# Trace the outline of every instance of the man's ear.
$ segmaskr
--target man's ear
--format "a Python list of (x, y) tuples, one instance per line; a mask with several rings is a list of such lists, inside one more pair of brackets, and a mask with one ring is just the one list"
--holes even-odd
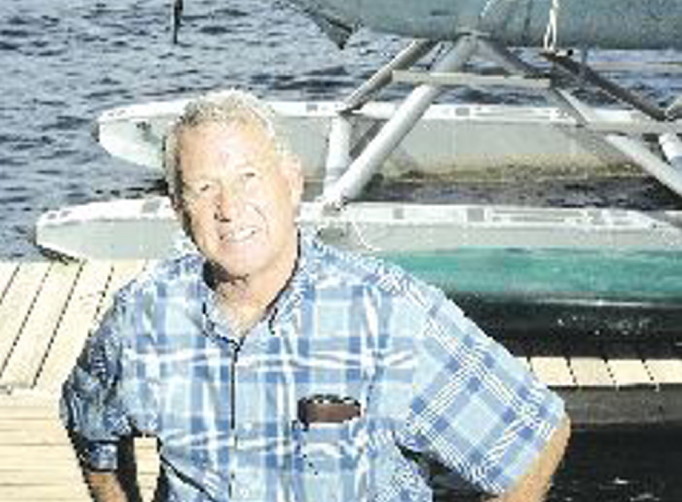
[(169, 196), (170, 203), (173, 210), (178, 217), (180, 214), (183, 210), (183, 203), (179, 195), (170, 191)]
[(187, 235), (191, 235), (190, 221), (189, 216), (186, 210), (184, 202), (180, 194), (169, 191), (169, 197), (171, 205), (176, 217), (180, 224), (183, 230)]
[(303, 169), (299, 159), (290, 154), (287, 154), (284, 159), (283, 171), (288, 183), (292, 202), (295, 207), (299, 206), (303, 196), (304, 182)]
[(194, 242), (194, 236), (192, 230), (191, 218), (189, 214), (185, 211), (178, 209), (176, 212), (176, 216), (184, 233)]
[[(183, 204), (181, 190), (181, 175), (177, 164), (180, 159), (175, 159), (175, 165), (169, 166), (167, 163), (164, 167), (164, 170), (166, 185), (171, 206), (175, 213), (179, 218), (179, 214), (183, 209)], [(172, 173), (168, 170), (175, 169)]]

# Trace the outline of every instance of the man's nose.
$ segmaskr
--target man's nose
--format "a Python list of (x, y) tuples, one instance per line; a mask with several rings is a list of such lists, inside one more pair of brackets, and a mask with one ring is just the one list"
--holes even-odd
[(227, 185), (223, 185), (220, 190), (218, 197), (216, 208), (216, 215), (218, 219), (228, 221), (234, 220), (236, 218), (241, 214), (244, 206), (244, 193), (236, 187)]

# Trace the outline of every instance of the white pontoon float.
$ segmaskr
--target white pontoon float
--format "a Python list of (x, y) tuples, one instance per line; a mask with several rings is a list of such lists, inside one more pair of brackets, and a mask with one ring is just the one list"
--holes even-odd
[[(340, 211), (327, 211), (315, 197), (325, 177), (326, 140), (339, 105), (335, 103), (273, 103), (297, 152), (301, 155), (312, 194), (301, 209), (300, 224), (316, 230), (326, 242), (391, 259), (443, 288), (473, 311), (504, 304), (506, 315), (486, 316), (500, 324), (492, 329), (533, 331), (528, 319), (533, 319), (539, 331), (552, 322), (557, 330), (584, 327), (606, 333), (610, 322), (633, 333), (672, 332), (682, 319), (679, 306), (682, 296), (682, 211), (643, 211), (607, 208), (571, 208), (392, 202), (351, 202)], [(486, 177), (487, 171), (512, 175), (522, 168), (548, 176), (613, 175), (627, 159), (621, 154), (595, 142), (575, 140), (585, 132), (576, 127), (575, 120), (556, 109), (493, 106), (439, 105), (432, 107), (388, 160), (381, 174), (395, 180), (411, 177), (431, 177), (457, 183), (457, 176)], [(70, 257), (115, 259), (138, 257), (156, 259), (171, 254), (183, 244), (177, 220), (166, 197), (156, 196), (133, 200), (119, 200), (59, 209), (45, 213), (37, 223), (37, 241), (42, 248)], [(181, 111), (184, 101), (133, 106), (104, 113), (98, 121), (98, 140), (109, 152), (128, 161), (160, 170), (160, 142), (170, 121)], [(384, 122), (396, 105), (371, 103), (356, 120), (355, 131), (371, 131), (377, 122)], [(638, 113), (621, 110), (597, 110), (601, 116), (636, 123)], [(526, 309), (534, 309), (522, 327), (518, 323), (518, 315)]]
[[(682, 129), (680, 100), (663, 109), (602, 77), (587, 64), (587, 51), (582, 49), (580, 62), (558, 47), (557, 40), (582, 47), (633, 48), (680, 47), (679, 26), (682, 19), (682, 1), (659, 2), (579, 1), (566, 3), (560, 15), (559, 0), (439, 1), (382, 0), (374, 2), (356, 2), (293, 0), (339, 43), (359, 25), (420, 38), (414, 41), (341, 103), (274, 103), (295, 151), (302, 157), (309, 186), (318, 185), (301, 211), (301, 224), (317, 230), (323, 239), (363, 252), (381, 255), (444, 287), (465, 306), (483, 313), (491, 305), (514, 305), (516, 322), (501, 315), (481, 317), (498, 321), (504, 330), (515, 324), (529, 332), (542, 304), (552, 314), (543, 320), (542, 332), (563, 327), (648, 335), (678, 331), (682, 316), (682, 213), (675, 211), (643, 211), (596, 208), (557, 208), (414, 204), (399, 202), (361, 202), (363, 191), (378, 173), (387, 178), (434, 176), (456, 182), (462, 172), (540, 167), (547, 176), (553, 169), (596, 173), (614, 166), (637, 166), (677, 194), (682, 194)], [(75, 257), (161, 257), (169, 252), (178, 227), (165, 198), (110, 202), (50, 211), (37, 222), (37, 242), (44, 249)], [(160, 167), (162, 137), (184, 103), (180, 101), (133, 106), (107, 112), (98, 120), (98, 140), (112, 155), (149, 167)], [(547, 100), (548, 107), (524, 107), (433, 104), (446, 88), (504, 86), (542, 94)], [(600, 89), (628, 109), (594, 109), (572, 93), (565, 80)], [(374, 96), (392, 81), (414, 85), (414, 90), (399, 104), (377, 103)], [(530, 65), (505, 46), (515, 44), (542, 45), (546, 66)], [(442, 50), (429, 70), (414, 71), (415, 64), (432, 51), (440, 39)], [(498, 69), (492, 74), (472, 74), (469, 64), (473, 58), (483, 59)], [(532, 319), (518, 312), (533, 311)]]

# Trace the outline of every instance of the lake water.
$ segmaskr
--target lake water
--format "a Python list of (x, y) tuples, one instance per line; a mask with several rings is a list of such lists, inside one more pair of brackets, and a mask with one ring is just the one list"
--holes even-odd
[[(170, 45), (168, 1), (150, 0), (3, 0), (0, 9), (0, 242), (0, 259), (40, 259), (40, 254), (32, 243), (33, 224), (41, 212), (67, 205), (123, 197), (134, 197), (162, 190), (159, 175), (109, 157), (90, 136), (92, 120), (103, 110), (116, 106), (191, 96), (206, 90), (235, 86), (245, 87), (269, 98), (298, 100), (337, 99), (347, 95), (360, 81), (405, 44), (396, 37), (360, 32), (345, 51), (339, 51), (311, 22), (287, 6), (262, 0), (185, 0), (186, 12), (178, 46)], [(551, 501), (682, 501), (682, 435), (678, 433), (577, 435), (553, 491)], [(649, 180), (634, 184), (626, 180), (597, 192), (581, 183), (562, 195), (558, 203), (580, 202), (680, 208), (679, 199)], [(682, 92), (680, 74), (618, 75), (617, 79), (664, 105)], [(613, 52), (597, 53), (597, 58), (680, 62), (680, 54), (673, 51), (623, 53)], [(525, 102), (530, 97), (511, 93), (502, 96), (472, 93), (467, 96), (482, 101)], [(384, 93), (385, 99), (395, 97), (401, 90)], [(459, 194), (438, 193), (437, 197), (455, 197)], [(485, 196), (475, 190), (467, 195)]]

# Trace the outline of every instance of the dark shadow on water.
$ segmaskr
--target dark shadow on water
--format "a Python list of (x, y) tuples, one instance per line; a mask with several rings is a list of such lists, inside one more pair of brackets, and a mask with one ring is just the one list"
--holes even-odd
[[(630, 432), (586, 432), (574, 433), (563, 463), (554, 478), (554, 482), (546, 501), (555, 502), (682, 502), (682, 484), (680, 477), (682, 462), (682, 428), (674, 431), (653, 431), (641, 430)], [(479, 502), (483, 499), (477, 494), (442, 492), (433, 499), (437, 502), (455, 501), (462, 502)]]
[(642, 430), (629, 433), (587, 432), (574, 434), (563, 465), (557, 476), (548, 502), (590, 501), (609, 502), (637, 501), (678, 502), (682, 500), (682, 428), (675, 431), (652, 431)]

